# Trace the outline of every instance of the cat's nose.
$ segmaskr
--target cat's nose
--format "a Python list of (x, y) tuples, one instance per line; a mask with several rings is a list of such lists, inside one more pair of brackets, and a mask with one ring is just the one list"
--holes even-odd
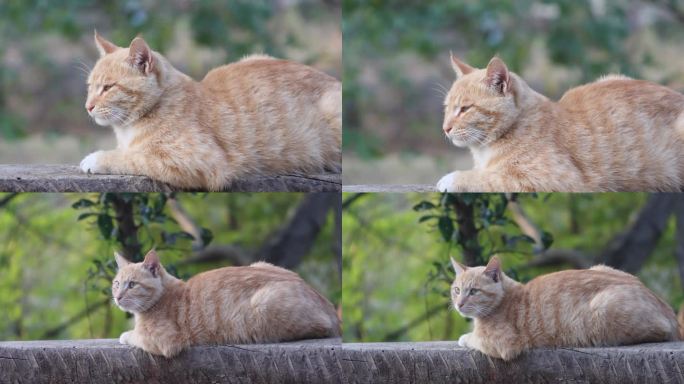
[(85, 107), (86, 108), (88, 112), (92, 112), (92, 111), (95, 107), (95, 105), (93, 104), (86, 104)]
[(452, 126), (450, 124), (446, 124), (444, 125), (443, 126), (443, 131), (447, 134), (452, 130)]
[(464, 306), (464, 302), (457, 302), (457, 306), (459, 309), (463, 307)]

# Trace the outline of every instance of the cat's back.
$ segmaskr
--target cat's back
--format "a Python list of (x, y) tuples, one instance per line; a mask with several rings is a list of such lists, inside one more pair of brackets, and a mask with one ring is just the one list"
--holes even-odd
[(236, 62), (221, 66), (211, 70), (200, 83), (211, 91), (222, 93), (231, 90), (255, 91), (255, 86), (271, 85), (280, 89), (288, 89), (293, 92), (322, 93), (339, 83), (335, 78), (309, 66), (264, 55), (250, 55)]
[(231, 290), (232, 294), (241, 292), (247, 294), (263, 287), (269, 284), (281, 282), (303, 283), (303, 280), (294, 272), (263, 262), (258, 262), (249, 266), (227, 267), (220, 268), (200, 273), (188, 280), (187, 285), (191, 291), (205, 289), (209, 287), (213, 287), (220, 289)]
[(615, 118), (625, 117), (629, 118), (637, 112), (641, 112), (651, 115), (666, 113), (672, 113), (676, 118), (676, 113), (684, 111), (684, 95), (664, 86), (644, 80), (638, 80), (619, 75), (607, 75), (594, 82), (573, 88), (564, 94), (558, 103), (570, 111), (591, 113), (595, 118), (606, 112), (610, 117)]
[(599, 265), (585, 270), (566, 270), (542, 275), (528, 282), (525, 286), (528, 291), (539, 293), (550, 291), (582, 294), (584, 291), (597, 293), (600, 289), (612, 286), (621, 285), (641, 285), (640, 281), (633, 275), (603, 265)]
[(567, 270), (540, 276), (532, 280), (524, 286), (523, 294), (517, 304), (524, 308), (522, 313), (532, 313), (516, 319), (519, 327), (527, 327), (531, 337), (530, 346), (593, 346), (631, 344), (641, 342), (677, 340), (679, 336), (677, 322), (672, 308), (640, 282), (638, 278), (630, 274), (602, 265), (585, 270)]

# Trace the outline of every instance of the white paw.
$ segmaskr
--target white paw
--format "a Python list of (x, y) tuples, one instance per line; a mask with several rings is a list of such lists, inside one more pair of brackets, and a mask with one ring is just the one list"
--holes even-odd
[(455, 182), (458, 176), (459, 171), (455, 171), (444, 176), (438, 181), (437, 186), (437, 190), (440, 192), (455, 192)]
[(121, 344), (130, 344), (131, 335), (133, 331), (126, 331), (120, 335), (119, 342)]
[(462, 347), (470, 348), (467, 342), (467, 341), (471, 334), (469, 333), (467, 333), (460, 336), (458, 341), (458, 345)]
[(101, 170), (98, 167), (98, 160), (100, 156), (103, 151), (98, 151), (92, 153), (88, 155), (82, 160), (80, 164), (80, 168), (83, 172), (88, 173), (97, 173)]

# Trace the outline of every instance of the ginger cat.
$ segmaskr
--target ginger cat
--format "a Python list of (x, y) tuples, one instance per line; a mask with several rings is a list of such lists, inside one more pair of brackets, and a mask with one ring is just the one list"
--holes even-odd
[(568, 270), (540, 276), (525, 284), (518, 283), (505, 275), (501, 270), (498, 258), (493, 257), (485, 267), (468, 268), (451, 259), (456, 275), (451, 291), (453, 307), (463, 316), (474, 318), (474, 331), (461, 336), (458, 342), (460, 346), (476, 349), (490, 356), (507, 360), (512, 360), (528, 349), (539, 347), (593, 347), (680, 340), (679, 326), (674, 312), (668, 305), (647, 288), (634, 276), (603, 265), (595, 266), (587, 270)]
[(258, 262), (246, 267), (226, 267), (198, 274), (186, 282), (173, 277), (165, 271), (153, 249), (141, 263), (131, 263), (119, 255), (115, 255), (119, 270), (113, 281), (112, 292), (116, 304), (123, 310), (135, 314), (135, 328), (120, 335), (120, 343), (132, 345), (154, 354), (172, 357), (188, 346), (197, 345), (237, 343), (268, 343), (313, 338), (339, 337), (341, 333), (339, 320), (335, 309), (331, 303), (307, 284), (295, 273), (264, 262)]
[(470, 147), (475, 163), (473, 170), (452, 172), (438, 181), (437, 190), (449, 192), (513, 192), (538, 191), (593, 192), (600, 191), (679, 191), (684, 185), (684, 95), (657, 84), (615, 75), (604, 77), (593, 83), (571, 89), (556, 103), (533, 90), (517, 75), (509, 71), (503, 61), (494, 57), (485, 69), (475, 69), (451, 56), (451, 61), (457, 77), (446, 98), (443, 130), (450, 141), (458, 147)]
[(83, 172), (143, 175), (182, 188), (219, 190), (235, 180), (248, 175), (271, 175), (291, 173), (319, 173), (325, 170), (339, 172), (341, 168), (341, 121), (342, 99), (340, 82), (330, 76), (307, 66), (262, 55), (254, 55), (210, 71), (201, 82), (197, 82), (174, 68), (162, 55), (151, 50), (141, 37), (134, 38), (128, 48), (120, 48), (95, 33), (95, 41), (101, 56), (88, 77), (88, 96), (85, 106), (90, 116), (100, 125), (113, 127), (118, 144), (116, 149), (91, 153), (82, 160), (80, 167)]

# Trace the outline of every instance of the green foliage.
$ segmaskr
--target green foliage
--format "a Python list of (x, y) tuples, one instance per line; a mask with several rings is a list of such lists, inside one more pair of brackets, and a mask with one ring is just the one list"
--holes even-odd
[[(227, 265), (225, 261), (199, 264), (187, 262), (193, 257), (193, 242), (182, 230), (171, 214), (169, 197), (173, 197), (203, 230), (204, 244), (230, 244), (252, 250), (259, 249), (266, 238), (284, 224), (304, 195), (295, 193), (220, 194), (105, 194), (19, 194), (5, 205), (0, 204), (0, 316), (0, 340), (22, 340), (56, 338), (72, 339), (83, 338), (117, 337), (131, 326), (125, 314), (111, 303), (110, 283), (116, 271), (113, 252), (138, 248), (140, 253), (132, 253), (128, 256), (137, 261), (152, 247), (157, 247), (166, 270), (182, 278), (189, 278), (200, 272)], [(334, 303), (339, 303), (341, 297), (335, 250), (330, 246), (336, 241), (333, 213), (316, 239), (311, 250), (296, 270), (302, 277)], [(120, 204), (129, 204), (137, 236), (137, 248), (123, 232)], [(11, 195), (0, 193), (0, 201)]]
[[(343, 274), (344, 339), (348, 342), (401, 340), (412, 341), (441, 340), (455, 340), (469, 329), (469, 323), (450, 308), (449, 287), (455, 276), (448, 257), (464, 262), (467, 252), (479, 252), (480, 261), (472, 261), (471, 265), (485, 263), (491, 255), (498, 254), (507, 275), (524, 282), (545, 273), (570, 268), (568, 264), (548, 267), (531, 267), (527, 264), (539, 257), (545, 249), (570, 249), (585, 254), (587, 263), (592, 263), (614, 236), (624, 231), (649, 195), (636, 193), (598, 194), (567, 194), (555, 193), (538, 195), (470, 194), (457, 195), (441, 194), (371, 194), (360, 197), (344, 211)], [(675, 223), (671, 222), (639, 275), (642, 281), (672, 305), (678, 307), (683, 297), (673, 252), (675, 245)], [(537, 244), (523, 233), (512, 218), (511, 202), (518, 204), (542, 233), (542, 244)], [(463, 242), (458, 233), (466, 222), (456, 214), (465, 207), (472, 208), (471, 217), (476, 231), (475, 242)], [(347, 200), (352, 194), (344, 194)]]

